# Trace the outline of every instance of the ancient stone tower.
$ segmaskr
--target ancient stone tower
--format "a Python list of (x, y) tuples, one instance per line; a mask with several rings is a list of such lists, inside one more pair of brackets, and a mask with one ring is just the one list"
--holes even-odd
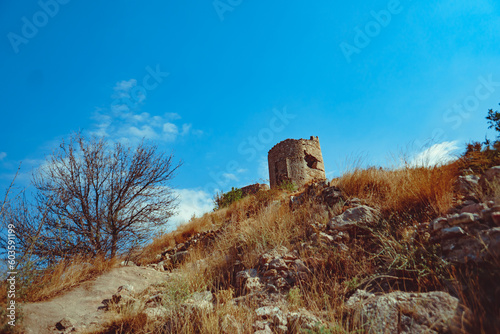
[(293, 139), (287, 139), (275, 145), (268, 153), (268, 159), (270, 183), (271, 188), (275, 188), (279, 186), (284, 182), (292, 182), (301, 187), (310, 182), (324, 180), (326, 179), (324, 165), (319, 141), (318, 137), (311, 136), (310, 140), (304, 139), (295, 140)]

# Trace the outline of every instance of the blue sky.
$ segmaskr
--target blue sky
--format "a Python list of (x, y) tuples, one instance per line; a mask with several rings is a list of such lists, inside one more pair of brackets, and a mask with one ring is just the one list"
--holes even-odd
[(444, 0), (429, 2), (387, 0), (355, 1), (339, 4), (322, 0), (312, 2), (223, 0), (189, 3), (170, 1), (124, 1), (88, 2), (74, 0), (4, 1), (0, 2), (0, 73), (1, 79), (0, 184), (5, 190), (21, 160), (24, 166), (17, 185), (25, 186), (31, 172), (60, 141), (74, 131), (108, 136), (109, 140), (136, 143), (144, 137), (158, 143), (162, 150), (173, 151), (184, 164), (173, 184), (181, 197), (180, 214), (175, 223), (212, 208), (211, 199), (215, 189), (226, 190), (267, 179), (267, 151), (276, 143), (287, 138), (307, 138), (319, 135), (328, 176), (337, 176), (353, 161), (361, 156), (367, 165), (389, 165), (394, 163), (392, 156), (404, 151), (413, 159), (445, 159), (461, 152), (465, 142), (496, 135), (486, 130), (485, 114), (500, 103), (500, 4), (491, 0), (461, 1)]

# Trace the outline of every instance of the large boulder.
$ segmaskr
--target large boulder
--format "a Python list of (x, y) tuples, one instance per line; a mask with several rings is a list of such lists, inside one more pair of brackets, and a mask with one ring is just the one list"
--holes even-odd
[(329, 230), (342, 231), (347, 231), (352, 229), (353, 227), (361, 225), (367, 225), (376, 222), (379, 216), (379, 212), (375, 209), (365, 205), (361, 205), (347, 210), (342, 214), (333, 218), (328, 224)]
[(408, 334), (415, 333), (461, 333), (465, 325), (466, 312), (457, 299), (444, 292), (412, 293), (398, 291), (381, 295), (376, 295), (359, 289), (346, 303), (347, 311), (354, 317), (354, 321), (364, 330), (368, 333), (379, 333), (394, 334), (403, 333)]
[(476, 193), (478, 188), (479, 182), (479, 176), (475, 175), (467, 175), (465, 176), (459, 176), (459, 177), (456, 184), (456, 190), (461, 193), (465, 195), (472, 193)]

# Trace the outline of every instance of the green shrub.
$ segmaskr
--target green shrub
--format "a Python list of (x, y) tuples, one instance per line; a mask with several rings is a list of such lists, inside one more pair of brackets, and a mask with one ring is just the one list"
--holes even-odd
[(289, 192), (293, 192), (297, 190), (298, 189), (297, 185), (293, 182), (289, 180), (284, 180), (279, 186), (278, 188), (285, 191)]
[(231, 191), (224, 193), (217, 193), (214, 198), (214, 204), (215, 206), (214, 211), (226, 207), (239, 200), (243, 197), (242, 191), (241, 189), (232, 187)]

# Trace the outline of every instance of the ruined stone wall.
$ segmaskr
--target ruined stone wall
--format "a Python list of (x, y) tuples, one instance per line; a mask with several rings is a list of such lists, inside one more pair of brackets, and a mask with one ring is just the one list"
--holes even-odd
[(295, 139), (288, 139), (277, 144), (268, 152), (268, 159), (270, 183), (271, 188), (275, 188), (279, 186), (284, 182), (292, 182), (301, 187), (311, 182), (318, 181), (326, 179), (324, 165), (318, 137), (312, 136), (309, 140), (305, 139), (293, 140)]

